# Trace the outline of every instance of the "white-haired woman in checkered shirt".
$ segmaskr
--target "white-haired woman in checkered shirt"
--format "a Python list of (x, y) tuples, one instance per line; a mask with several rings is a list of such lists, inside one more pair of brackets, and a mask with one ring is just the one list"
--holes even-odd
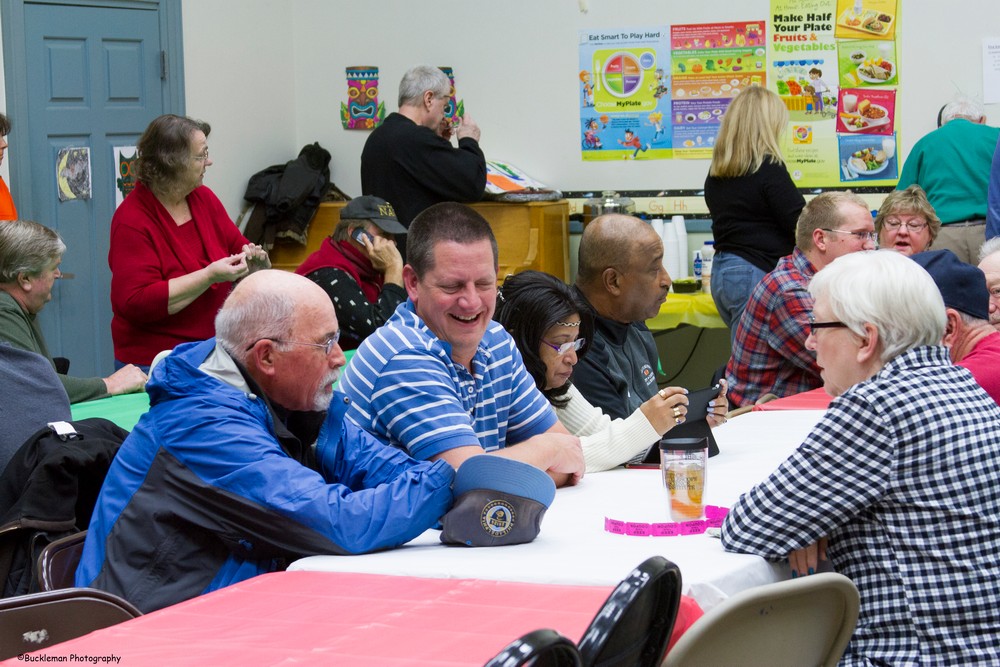
[(1000, 664), (1000, 481), (1000, 408), (967, 371), (951, 363), (947, 349), (939, 344), (945, 331), (945, 309), (937, 287), (924, 269), (900, 253), (885, 251), (854, 253), (840, 258), (815, 276), (809, 288), (815, 299), (812, 328), (807, 345), (816, 351), (826, 390), (834, 397), (826, 413), (796, 452), (767, 479), (739, 498), (722, 527), (722, 541), (727, 550), (757, 554), (772, 560), (788, 559), (793, 577), (812, 574), (827, 557), (835, 570), (853, 579), (861, 594), (860, 616), (842, 665)]

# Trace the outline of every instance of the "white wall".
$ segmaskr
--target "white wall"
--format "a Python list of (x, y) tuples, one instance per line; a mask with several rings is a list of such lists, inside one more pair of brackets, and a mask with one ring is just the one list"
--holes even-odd
[(205, 183), (216, 192), (234, 220), (239, 215), (247, 182), (251, 175), (272, 164), (283, 163), (297, 155), (296, 104), (296, 40), (293, 17), (296, 2), (292, 0), (205, 0), (182, 3), (187, 115), (204, 120), (213, 126), (208, 142), (213, 163), (206, 175)]
[[(707, 161), (674, 160), (653, 162), (584, 162), (580, 159), (577, 98), (578, 30), (588, 29), (765, 18), (770, 4), (767, 0), (653, 3), (646, 0), (511, 0), (503, 3), (385, 0), (377, 4), (298, 0), (294, 3), (298, 86), (297, 130), (299, 143), (318, 140), (334, 153), (333, 179), (350, 194), (360, 194), (359, 157), (366, 133), (341, 130), (337, 117), (346, 89), (344, 66), (367, 64), (380, 66), (380, 98), (394, 111), (399, 78), (409, 66), (419, 63), (454, 66), (458, 93), (483, 130), (482, 144), (487, 156), (508, 160), (539, 180), (564, 190), (701, 188), (707, 169)], [(956, 0), (948, 5), (948, 15), (961, 23), (962, 30), (943, 29), (941, 13), (917, 9), (914, 2), (905, 3), (901, 20), (902, 66), (901, 119), (903, 156), (920, 136), (934, 128), (938, 109), (959, 89), (970, 95), (982, 95), (981, 38), (1000, 33), (1000, 4), (993, 0)], [(1000, 104), (988, 107), (991, 123), (1000, 125)]]
[[(332, 153), (332, 180), (350, 195), (360, 194), (359, 157), (367, 132), (343, 131), (339, 118), (340, 103), (346, 98), (345, 66), (376, 65), (381, 69), (380, 96), (389, 111), (395, 110), (398, 82), (406, 68), (417, 63), (454, 66), (458, 93), (483, 130), (482, 144), (487, 156), (510, 161), (538, 179), (562, 190), (701, 188), (708, 161), (676, 161), (583, 163), (579, 152), (576, 68), (578, 30), (763, 18), (768, 15), (769, 0), (721, 0), (717, 2), (655, 3), (644, 0), (511, 0), (505, 3), (387, 0), (371, 4), (337, 0), (184, 0), (183, 17), (187, 113), (213, 124), (210, 146), (214, 162), (205, 182), (217, 192), (233, 218), (239, 213), (247, 179), (262, 168), (294, 158), (302, 146), (317, 140)], [(938, 109), (958, 90), (978, 97), (982, 94), (981, 39), (1000, 34), (1000, 4), (993, 0), (955, 0), (948, 5), (949, 29), (940, 13), (905, 4), (900, 22), (902, 50), (900, 119), (903, 157), (919, 137), (933, 129)], [(1000, 125), (1000, 105), (987, 107), (991, 125)], [(6, 106), (0, 87), (0, 109)]]

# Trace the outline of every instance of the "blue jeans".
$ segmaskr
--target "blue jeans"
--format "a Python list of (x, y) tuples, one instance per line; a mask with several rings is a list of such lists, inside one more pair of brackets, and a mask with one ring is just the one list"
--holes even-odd
[(711, 285), (712, 296), (720, 316), (730, 330), (731, 342), (735, 343), (735, 335), (739, 321), (744, 311), (751, 293), (766, 273), (741, 257), (732, 253), (716, 252), (712, 262)]

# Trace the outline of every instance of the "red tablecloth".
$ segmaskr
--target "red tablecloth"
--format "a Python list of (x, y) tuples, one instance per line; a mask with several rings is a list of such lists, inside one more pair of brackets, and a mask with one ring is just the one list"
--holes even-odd
[(825, 410), (832, 399), (822, 387), (817, 389), (770, 401), (753, 407), (752, 411), (791, 410)]
[[(283, 665), (418, 665), (423, 666), (482, 665), (516, 637), (540, 628), (552, 628), (577, 642), (612, 590), (608, 587), (527, 584), (470, 579), (431, 579), (382, 575), (298, 571), (267, 574), (35, 653), (59, 660), (59, 656), (118, 656), (122, 660), (103, 663), (125, 667), (172, 665), (224, 666)], [(7, 664), (22, 664), (14, 657)]]

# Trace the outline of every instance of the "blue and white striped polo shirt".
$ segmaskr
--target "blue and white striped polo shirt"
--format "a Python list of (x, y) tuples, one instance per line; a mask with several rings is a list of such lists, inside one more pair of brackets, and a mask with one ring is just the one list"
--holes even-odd
[(490, 323), (473, 359), (473, 373), (451, 359), (449, 344), (437, 338), (414, 311), (412, 301), (408, 300), (399, 306), (391, 318), (363, 342), (343, 374), (339, 387), (352, 401), (346, 417), (384, 442), (407, 450), (414, 458), (424, 460), (451, 449), (478, 444), (487, 452), (515, 444), (546, 431), (558, 421), (551, 406), (534, 384), (510, 335), (496, 322)]

